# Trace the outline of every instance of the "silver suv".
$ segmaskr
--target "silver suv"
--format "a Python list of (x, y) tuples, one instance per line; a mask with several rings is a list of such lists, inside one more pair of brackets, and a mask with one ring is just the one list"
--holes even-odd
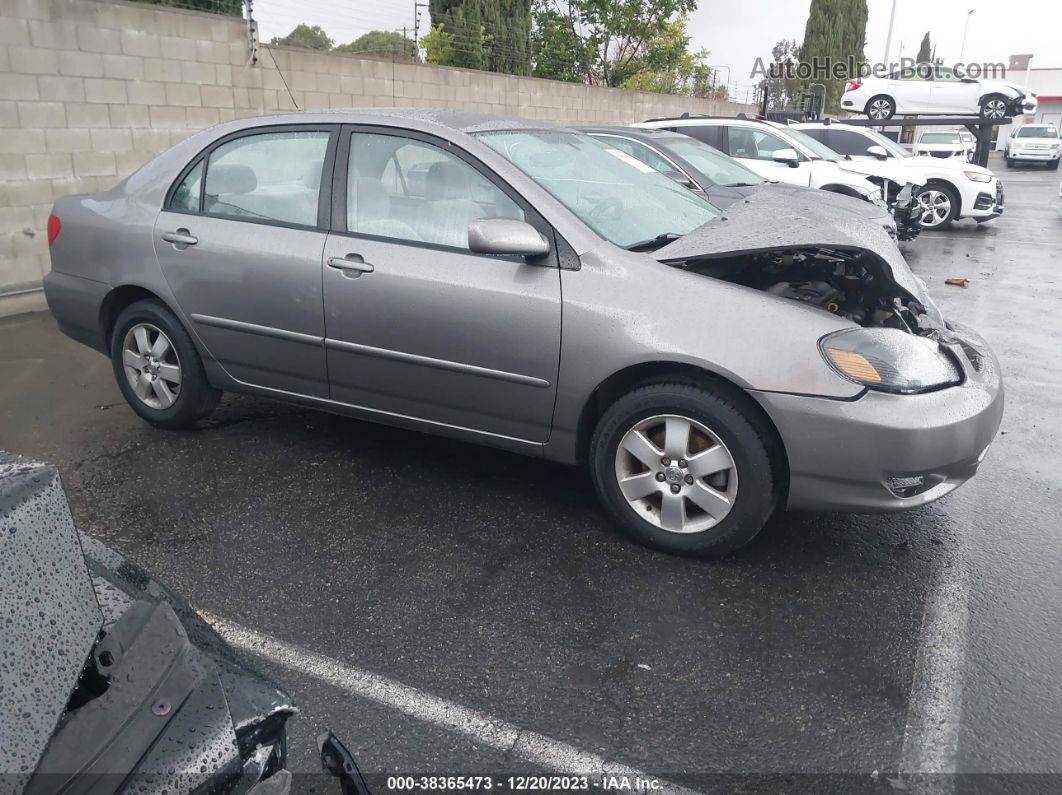
[(211, 411), (223, 390), (253, 394), (588, 467), (600, 498), (620, 526), (639, 541), (679, 554), (720, 554), (749, 542), (778, 507), (899, 511), (935, 500), (973, 476), (1000, 423), (1004, 393), (994, 356), (974, 333), (945, 321), (880, 224), (830, 212), (794, 193), (763, 192), (721, 210), (643, 163), (617, 157), (591, 136), (537, 122), (474, 114), (368, 109), (276, 116), (230, 122), (192, 136), (107, 192), (58, 199), (48, 229), (53, 268), (44, 287), (61, 330), (111, 357), (118, 386), (137, 415), (162, 428), (186, 428)]

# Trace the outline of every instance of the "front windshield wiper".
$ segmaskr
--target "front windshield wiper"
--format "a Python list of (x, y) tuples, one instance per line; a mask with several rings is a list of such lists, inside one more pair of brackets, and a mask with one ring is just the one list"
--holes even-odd
[(674, 232), (665, 232), (655, 237), (637, 242), (626, 247), (627, 251), (638, 252), (651, 251), (661, 247), (666, 244), (682, 237), (684, 235)]
[(760, 182), (758, 183), (740, 182), (735, 182), (733, 183), (725, 183), (723, 187), (730, 187), (734, 188), (743, 187), (754, 187), (764, 183)]

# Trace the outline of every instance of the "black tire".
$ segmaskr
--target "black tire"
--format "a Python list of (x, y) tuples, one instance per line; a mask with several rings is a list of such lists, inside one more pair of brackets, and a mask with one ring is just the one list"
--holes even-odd
[(1005, 156), (1005, 164), (1008, 169), (1012, 169), (1014, 166), (1014, 160), (1008, 156)]
[[(132, 303), (119, 314), (112, 334), (110, 347), (113, 371), (120, 390), (134, 412), (151, 424), (160, 428), (175, 429), (191, 427), (198, 420), (210, 414), (220, 399), (222, 392), (209, 384), (199, 355), (191, 338), (176, 316), (157, 300), (145, 299)], [(181, 375), (179, 389), (173, 404), (165, 408), (153, 408), (136, 394), (127, 376), (123, 358), (123, 346), (127, 335), (132, 328), (140, 323), (148, 323), (160, 330), (168, 337), (178, 361)]]
[(1006, 107), (1008, 102), (1007, 97), (997, 93), (985, 96), (981, 101), (979, 108), (979, 116), (984, 119), (995, 118), (1006, 118), (1008, 114), (1005, 108), (1002, 116), (990, 115), (989, 105), (1001, 100)]
[(946, 227), (952, 223), (960, 213), (960, 198), (958, 193), (952, 186), (941, 183), (932, 182), (926, 185), (918, 194), (919, 197), (924, 193), (930, 191), (937, 191), (947, 195), (950, 204), (950, 208), (946, 217), (940, 222), (934, 225), (929, 226), (922, 224), (922, 229), (941, 229)]
[[(878, 95), (871, 98), (867, 103), (864, 109), (864, 114), (870, 118), (877, 120), (886, 120), (892, 118), (896, 111), (896, 105), (894, 100), (890, 97), (886, 95)], [(872, 115), (871, 110), (875, 103), (887, 103), (887, 110), (885, 115)]]
[[(775, 509), (783, 489), (778, 446), (774, 432), (760, 415), (746, 404), (739, 394), (691, 383), (655, 383), (636, 388), (613, 403), (600, 418), (591, 440), (588, 463), (597, 494), (622, 531), (641, 544), (673, 554), (702, 557), (717, 556), (733, 552), (751, 541), (761, 530)], [(660, 415), (678, 415), (701, 424), (710, 429), (726, 447), (733, 461), (737, 484), (729, 512), (713, 526), (696, 532), (678, 533), (665, 530), (642, 517), (621, 491), (617, 474), (617, 452), (625, 435), (640, 422)]]
[(1060, 159), (1055, 160), (1050, 162), (1048, 166), (1049, 170), (1057, 171), (1059, 169)]

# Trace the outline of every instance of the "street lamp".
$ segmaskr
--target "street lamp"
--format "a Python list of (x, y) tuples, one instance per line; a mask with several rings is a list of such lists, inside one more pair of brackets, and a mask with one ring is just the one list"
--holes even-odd
[(966, 42), (969, 23), (971, 15), (974, 13), (975, 9), (970, 9), (967, 14), (962, 43), (960, 50), (959, 62), (962, 62)]

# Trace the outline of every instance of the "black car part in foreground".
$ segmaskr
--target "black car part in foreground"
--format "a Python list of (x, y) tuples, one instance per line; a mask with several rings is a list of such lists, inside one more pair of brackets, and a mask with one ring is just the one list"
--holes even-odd
[[(195, 792), (283, 795), (291, 789), (291, 775), (285, 768), (287, 721), (296, 711), (292, 699), (279, 687), (250, 668), (188, 604), (111, 549), (75, 530), (58, 474), (52, 466), (22, 460), (0, 451), (0, 612), (5, 618), (4, 650), (0, 655), (0, 781), (4, 792), (44, 793)], [(366, 793), (355, 764), (336, 737), (322, 735), (322, 760), (326, 772), (338, 778), (343, 792)]]

